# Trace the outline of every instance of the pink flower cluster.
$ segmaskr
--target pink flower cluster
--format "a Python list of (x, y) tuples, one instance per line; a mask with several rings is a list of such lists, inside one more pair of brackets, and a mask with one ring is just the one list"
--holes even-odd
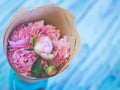
[[(42, 20), (40, 21), (32, 22), (25, 24), (21, 25), (12, 32), (8, 40), (8, 58), (11, 64), (16, 71), (23, 75), (27, 76), (31, 76), (30, 72), (33, 64), (37, 58), (37, 56), (34, 50), (30, 51), (26, 50), (26, 48), (30, 48), (32, 47), (30, 43), (33, 36), (37, 36), (38, 38), (42, 38), (42, 40), (37, 40), (39, 41), (46, 42), (43, 39), (43, 37), (49, 37), (50, 40), (53, 46), (50, 52), (56, 56), (53, 59), (48, 62), (45, 61), (47, 60), (42, 60), (42, 64), (43, 68), (45, 68), (49, 65), (53, 65), (59, 68), (61, 64), (64, 64), (68, 59), (70, 54), (69, 49), (70, 51), (70, 46), (66, 36), (65, 36), (62, 38), (60, 38), (60, 31), (55, 28), (54, 26), (50, 25), (44, 25), (44, 21)], [(47, 45), (42, 44), (46, 47), (46, 49), (42, 47), (42, 52), (45, 52), (43, 51), (48, 49), (47, 48), (49, 49), (50, 48), (45, 46)], [(46, 41), (48, 41), (47, 39)]]

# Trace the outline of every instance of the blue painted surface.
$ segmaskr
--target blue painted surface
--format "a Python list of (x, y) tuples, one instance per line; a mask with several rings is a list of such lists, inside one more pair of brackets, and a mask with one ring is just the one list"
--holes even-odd
[[(42, 88), (45, 88), (45, 90), (120, 90), (120, 0), (70, 0), (72, 1), (64, 0), (9, 0), (11, 1), (5, 0), (1, 0), (0, 3), (0, 90), (27, 90), (29, 87), (29, 90), (34, 90)], [(53, 3), (67, 10), (72, 13), (75, 17), (75, 23), (81, 39), (81, 49), (79, 52), (73, 60), (68, 68), (62, 73), (56, 76), (49, 79), (32, 85), (21, 82), (16, 76), (12, 69), (10, 67), (5, 57), (2, 45), (3, 31), (4, 33), (5, 28), (9, 22), (11, 18), (18, 9), (23, 6), (28, 9), (30, 10), (34, 8), (42, 5), (49, 4), (49, 3)]]

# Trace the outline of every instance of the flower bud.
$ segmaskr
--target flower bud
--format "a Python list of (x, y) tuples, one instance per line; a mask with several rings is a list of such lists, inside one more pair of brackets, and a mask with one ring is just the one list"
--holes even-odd
[(57, 72), (58, 72), (56, 67), (54, 66), (48, 66), (45, 70), (46, 75), (50, 76), (54, 76), (53, 75), (57, 74)]

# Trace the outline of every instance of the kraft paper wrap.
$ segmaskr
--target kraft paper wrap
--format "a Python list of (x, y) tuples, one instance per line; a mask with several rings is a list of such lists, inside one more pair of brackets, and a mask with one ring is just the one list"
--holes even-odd
[[(52, 4), (48, 5), (47, 5), (33, 9), (34, 10), (29, 11), (24, 8), (19, 9), (15, 14), (11, 20), (5, 31), (3, 41), (3, 45), (6, 56), (8, 61), (11, 66), (12, 66), (9, 61), (8, 58), (7, 53), (8, 39), (12, 31), (16, 28), (21, 24), (26, 23), (33, 21), (40, 20), (44, 20), (45, 22), (45, 24), (51, 24), (53, 25), (61, 31), (59, 32), (63, 35), (62, 36), (66, 35), (67, 36), (70, 43), (70, 56), (68, 61), (61, 69), (58, 74), (63, 71), (64, 71), (66, 67), (70, 64), (70, 62), (80, 49), (80, 39), (77, 31), (74, 25), (74, 17), (67, 11), (63, 9)], [(15, 71), (18, 77), (23, 81), (29, 83), (34, 83), (41, 80), (45, 79), (47, 78), (42, 78), (42, 79), (40, 78), (26, 77), (20, 74)]]

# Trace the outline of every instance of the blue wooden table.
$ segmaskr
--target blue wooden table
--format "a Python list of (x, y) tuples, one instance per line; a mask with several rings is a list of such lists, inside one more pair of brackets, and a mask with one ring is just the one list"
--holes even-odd
[[(37, 90), (41, 88), (43, 88), (46, 90), (120, 90), (120, 0), (0, 0), (0, 90)], [(9, 65), (7, 61), (4, 53), (2, 44), (3, 36), (4, 31), (9, 22), (11, 18), (19, 8), (23, 6), (28, 9), (30, 10), (36, 7), (44, 5), (49, 3), (53, 3), (67, 10), (72, 13), (75, 17), (75, 23), (81, 39), (81, 49), (74, 59), (72, 61), (69, 67), (62, 73), (54, 77), (44, 81), (36, 83), (37, 84), (27, 84), (20, 81), (16, 76), (14, 72)]]

